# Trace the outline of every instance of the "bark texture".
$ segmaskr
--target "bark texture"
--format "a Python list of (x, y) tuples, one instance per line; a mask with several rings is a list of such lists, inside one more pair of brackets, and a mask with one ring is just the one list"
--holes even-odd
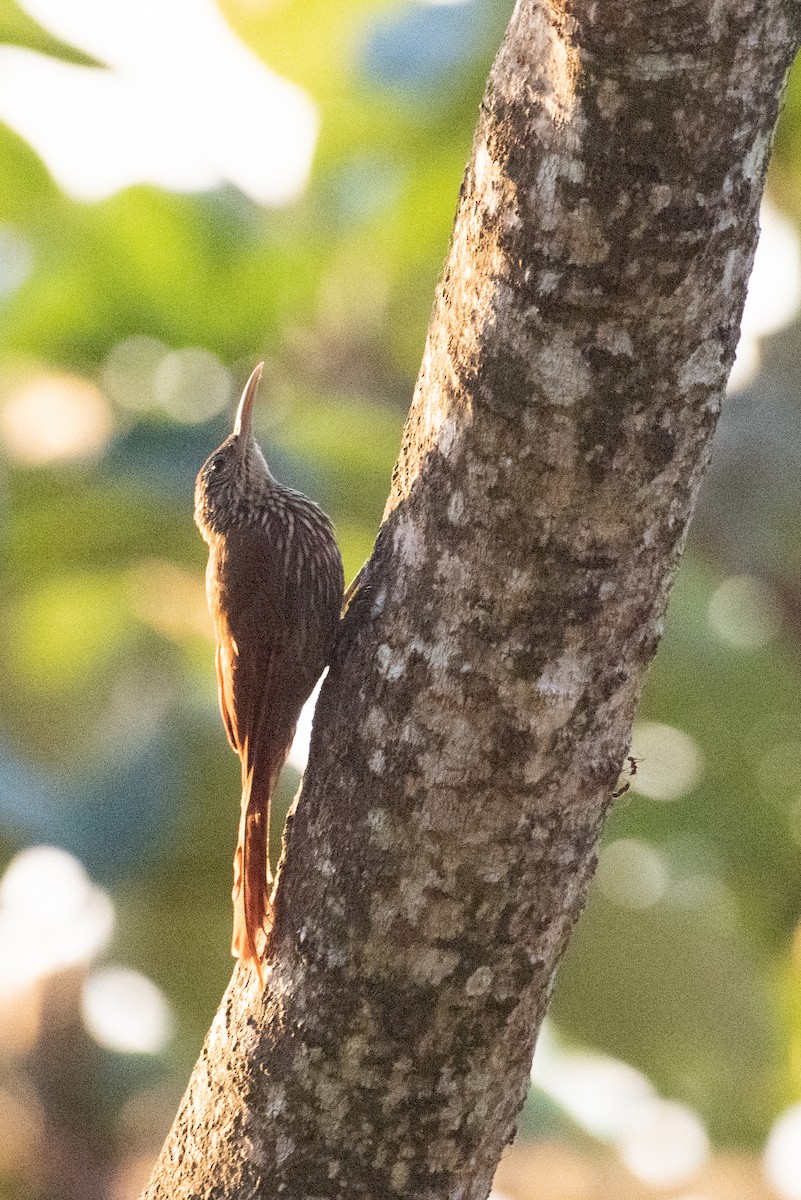
[(486, 1196), (501, 1148), (511, 1139), (527, 1085), (533, 1046), (559, 960), (583, 904), (600, 829), (625, 752), (643, 675), (659, 640), (669, 585), (680, 554), (733, 355), (757, 231), (757, 214), (780, 93), (801, 29), (799, 6), (779, 0), (519, 0), (488, 85), (419, 380), (377, 548), (346, 620), (318, 709), (310, 765), (290, 831), (278, 894), (278, 922), (263, 996), (252, 974), (234, 974), (145, 1197), (149, 1200), (354, 1197), (477, 1200)]

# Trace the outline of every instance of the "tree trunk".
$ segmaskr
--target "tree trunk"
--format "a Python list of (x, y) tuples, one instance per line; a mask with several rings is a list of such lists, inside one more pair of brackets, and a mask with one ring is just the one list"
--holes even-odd
[(421, 1200), (478, 1200), (485, 1196), (526, 1094), (533, 1048), (558, 963), (583, 904), (603, 819), (626, 749), (644, 673), (659, 640), (669, 585), (679, 558), (733, 356), (757, 232), (757, 214), (782, 85), (800, 35), (801, 9), (787, 0), (519, 0), (487, 87), (421, 372), (379, 540), (345, 623), (317, 711), (311, 760), (291, 828), (277, 896), (278, 920), (262, 996), (253, 973), (234, 973), (145, 1196), (149, 1198), (406, 1197)]

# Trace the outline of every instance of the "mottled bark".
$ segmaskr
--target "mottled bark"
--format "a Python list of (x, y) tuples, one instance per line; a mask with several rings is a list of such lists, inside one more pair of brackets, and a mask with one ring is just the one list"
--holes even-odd
[(525, 1095), (534, 1042), (561, 954), (582, 906), (603, 817), (628, 744), (633, 711), (660, 634), (669, 584), (679, 558), (732, 359), (755, 241), (757, 213), (781, 88), (801, 29), (800, 7), (777, 0), (520, 0), (489, 81), (420, 376), (379, 541), (346, 621), (318, 710), (311, 759), (281, 874), (277, 928), (262, 996), (253, 975), (234, 975), (149, 1188), (147, 1198), (387, 1197), (468, 1200), (484, 1197)]

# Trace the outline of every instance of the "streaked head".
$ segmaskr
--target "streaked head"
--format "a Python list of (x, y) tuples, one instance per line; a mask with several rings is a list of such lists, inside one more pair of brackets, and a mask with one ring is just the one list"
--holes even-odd
[(260, 362), (248, 378), (239, 403), (232, 434), (209, 456), (197, 476), (195, 490), (195, 520), (203, 535), (225, 532), (226, 528), (242, 519), (249, 496), (262, 490), (273, 481), (263, 455), (255, 440), (252, 428), (253, 408), (264, 365)]

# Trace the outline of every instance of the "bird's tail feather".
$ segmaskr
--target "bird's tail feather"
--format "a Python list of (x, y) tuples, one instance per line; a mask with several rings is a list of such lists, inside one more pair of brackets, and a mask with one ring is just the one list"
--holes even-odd
[(270, 898), (271, 874), (269, 864), (269, 820), (271, 795), (279, 773), (273, 770), (262, 772), (252, 765), (246, 773), (243, 768), (243, 784), (238, 842), (234, 858), (234, 881), (232, 893), (234, 915), (231, 953), (244, 963), (253, 963), (262, 984), (261, 958), (264, 943), (272, 925), (272, 908)]

